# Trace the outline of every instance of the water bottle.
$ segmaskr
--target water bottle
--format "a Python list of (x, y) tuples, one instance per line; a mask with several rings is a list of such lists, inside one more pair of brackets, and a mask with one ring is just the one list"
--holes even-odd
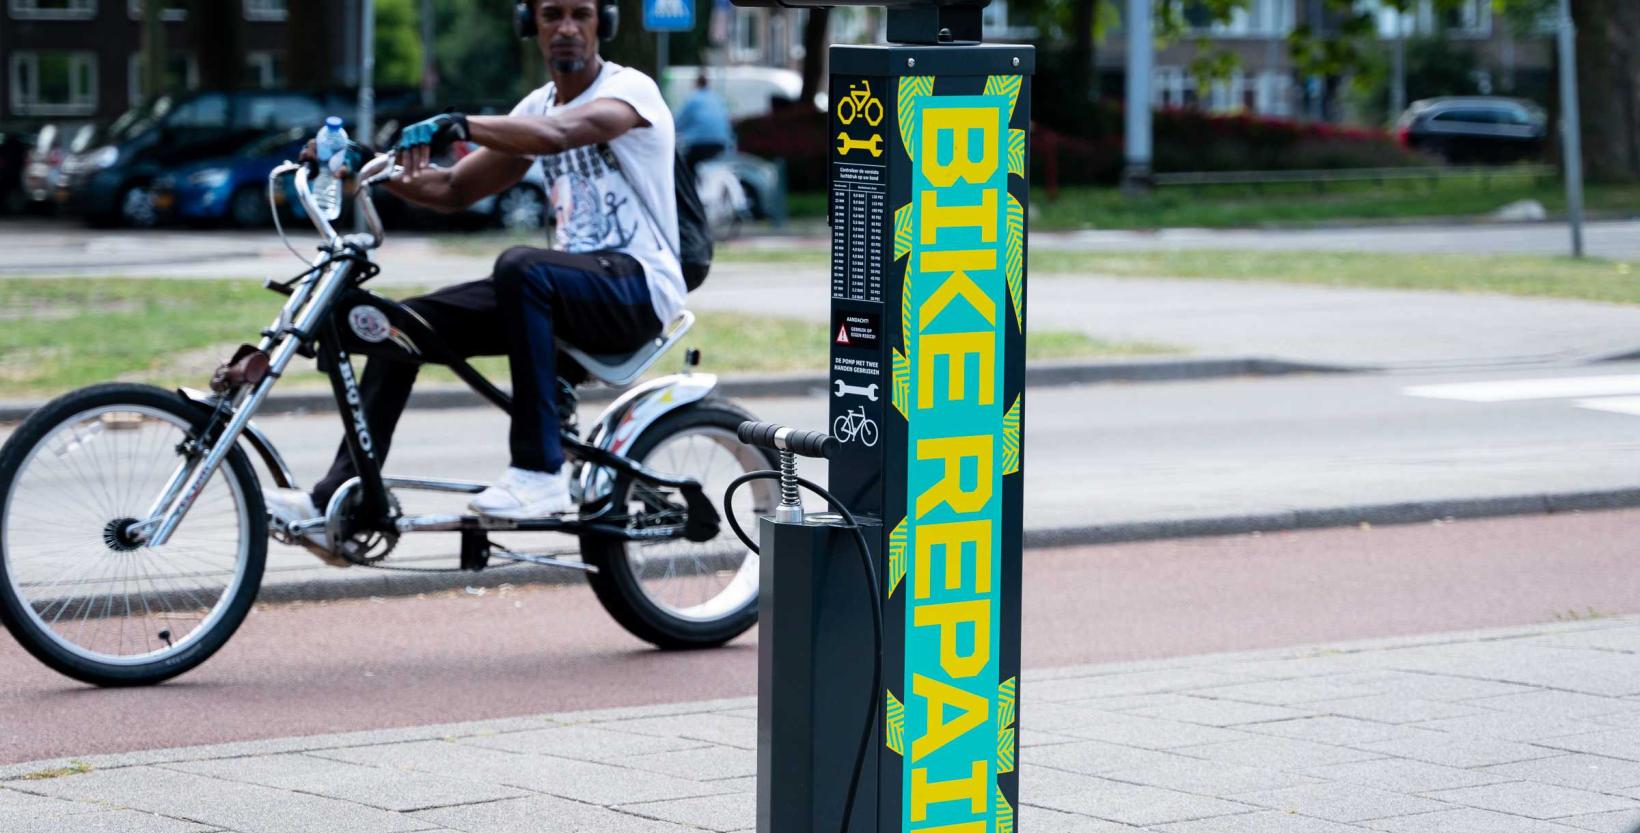
[(334, 221), (339, 218), (342, 206), (342, 189), (340, 180), (334, 175), (334, 171), (345, 157), (341, 156), (347, 145), (348, 135), (344, 129), (341, 118), (333, 116), (327, 118), (317, 137), (316, 146), (319, 173), (315, 179), (313, 188), (315, 201), (327, 220)]

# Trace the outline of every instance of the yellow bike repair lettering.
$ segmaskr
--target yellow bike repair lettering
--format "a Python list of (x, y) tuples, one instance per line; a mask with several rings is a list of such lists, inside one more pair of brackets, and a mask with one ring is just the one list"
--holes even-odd
[(908, 598), (908, 735), (906, 829), (918, 833), (989, 833), (993, 824), (998, 672), (996, 641), (1000, 603), (995, 553), (1001, 513), (1000, 473), (995, 466), (1003, 428), (1000, 382), (1003, 283), (999, 242), (1007, 175), (1000, 170), (1003, 110), (984, 96), (948, 101), (932, 98), (921, 102), (913, 197), (915, 254), (908, 269), (913, 317), (906, 322), (915, 382), (908, 419), (914, 474), (910, 485), (910, 594)]

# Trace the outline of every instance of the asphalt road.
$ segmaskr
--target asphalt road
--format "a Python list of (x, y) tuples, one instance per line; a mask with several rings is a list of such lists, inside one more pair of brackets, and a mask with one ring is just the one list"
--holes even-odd
[[(647, 649), (613, 625), (584, 586), (564, 586), (414, 599), (261, 606), (219, 656), (179, 680), (146, 690), (96, 690), (74, 683), (37, 664), (8, 639), (0, 639), (0, 763), (214, 742), (438, 723), (545, 712), (747, 695), (755, 690), (755, 632), (720, 650), (670, 655)], [(1533, 623), (1576, 615), (1640, 613), (1640, 578), (1631, 541), (1640, 512), (1626, 511), (1027, 552), (1024, 573), (1024, 666), (1034, 668)]]

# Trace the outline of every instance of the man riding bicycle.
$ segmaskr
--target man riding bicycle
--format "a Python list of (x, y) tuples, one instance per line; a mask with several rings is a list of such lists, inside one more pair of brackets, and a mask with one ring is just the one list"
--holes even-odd
[[(527, 95), (507, 116), (441, 115), (406, 127), (396, 148), (403, 174), (386, 186), (403, 199), (439, 210), (456, 211), (516, 184), (538, 160), (543, 166), (556, 219), (555, 249), (514, 246), (500, 255), (489, 278), (456, 285), (402, 303), (424, 319), (462, 357), (507, 354), (513, 387), (509, 468), (469, 504), (474, 511), (494, 517), (528, 519), (563, 513), (573, 509), (559, 431), (557, 338), (593, 353), (629, 353), (655, 337), (683, 306), (686, 289), (677, 254), (679, 247), (673, 166), (675, 141), (673, 119), (654, 81), (642, 72), (602, 59), (598, 44), (613, 37), (618, 15), (614, 3), (603, 0), (527, 0), (516, 7), (519, 35), (535, 40), (550, 69), (551, 82)], [(383, 458), (420, 366), (373, 357), (366, 366), (361, 385), (365, 415)], [(288, 489), (266, 495), (270, 514), (289, 523), (319, 517), (334, 491), (356, 474), (344, 442), (330, 470), (310, 494)], [(428, 161), (455, 140), (481, 146), (448, 169), (431, 166)], [(320, 552), (330, 549), (323, 532), (314, 532), (306, 542)]]

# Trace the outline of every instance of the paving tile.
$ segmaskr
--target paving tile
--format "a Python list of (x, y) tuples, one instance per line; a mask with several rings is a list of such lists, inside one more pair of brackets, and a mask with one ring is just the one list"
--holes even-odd
[[(1376, 695), (1372, 696), (1306, 703), (1306, 707), (1315, 712), (1391, 724), (1403, 724), (1473, 715), (1483, 711), (1471, 705), (1392, 695)], [(1477, 704), (1485, 701), (1469, 701)]]
[(221, 779), (261, 785), (284, 790), (314, 794), (393, 811), (405, 811), (526, 796), (526, 791), (464, 778), (355, 764), (303, 754), (281, 754), (263, 757), (248, 757), (167, 764), (165, 768)]
[(1280, 811), (1296, 813), (1338, 822), (1354, 822), (1447, 809), (1450, 805), (1434, 800), (1352, 784), (1331, 783), (1293, 787), (1277, 790), (1239, 795), (1238, 800)]
[(1211, 670), (1191, 668), (1164, 669), (1051, 680), (1034, 682), (1027, 680), (1021, 688), (1021, 699), (1037, 699), (1051, 702), (1137, 694), (1189, 691), (1195, 689), (1229, 685), (1248, 681), (1248, 677)]
[(1459, 767), (1476, 767), (1549, 757), (1558, 753), (1555, 749), (1492, 738), (1458, 736), (1447, 733), (1427, 732), (1416, 736), (1375, 743), (1363, 744), (1360, 748), (1382, 754), (1415, 759), (1431, 763)]
[(1582, 752), (1633, 761), (1640, 761), (1640, 730), (1620, 729), (1606, 729), (1585, 734), (1564, 736), (1537, 741), (1539, 745), (1578, 752)]
[(1028, 762), (1087, 775), (1100, 775), (1124, 769), (1134, 769), (1166, 764), (1173, 757), (1163, 752), (1095, 741), (1079, 741), (1071, 744), (1056, 745), (1035, 750), (1021, 759)]
[(539, 795), (527, 798), (506, 800), (466, 806), (441, 808), (417, 812), (410, 816), (425, 827), (434, 825), (467, 833), (605, 833), (698, 833), (698, 829), (670, 822), (656, 820), (552, 796)]
[(553, 756), (520, 754), (442, 741), (417, 742), (316, 752), (312, 754), (359, 764), (434, 773), (460, 773), (466, 777), (599, 805), (684, 798), (724, 792), (723, 788), (661, 774), (596, 763), (576, 761)]
[(1063, 812), (1022, 804), (1017, 813), (1018, 827), (1030, 833), (1133, 833), (1141, 828), (1086, 816)]
[(1039, 730), (1033, 730), (1022, 727), (1018, 735), (1020, 748), (1029, 748), (1070, 743), (1085, 742), (1080, 738), (1069, 735), (1057, 734)]
[(1560, 824), (1471, 808), (1452, 810), (1369, 821), (1364, 826), (1389, 833), (1575, 833), (1578, 829)]
[[(1114, 713), (1085, 711), (1076, 719), (1066, 721), (1048, 730), (1055, 733), (1114, 743), (1161, 750), (1179, 747), (1238, 740), (1246, 737), (1245, 733), (1214, 727)], [(1031, 711), (1027, 707), (1022, 712), (1022, 721)]]
[(661, 773), (693, 781), (708, 781), (756, 775), (756, 752), (730, 747), (704, 747), (702, 748), (631, 756), (620, 761), (619, 765)]
[(1166, 760), (1131, 769), (1119, 769), (1103, 774), (1111, 780), (1140, 784), (1213, 797), (1226, 797), (1241, 793), (1265, 791), (1306, 784), (1319, 783), (1316, 779), (1267, 767), (1251, 767), (1179, 756), (1170, 754)]
[(1527, 741), (1584, 733), (1603, 728), (1587, 721), (1536, 712), (1493, 712), (1464, 717), (1436, 720), (1418, 724), (1418, 728), (1429, 729), (1463, 735), (1476, 735), (1510, 740)]
[(1111, 712), (1126, 712), (1141, 709), (1158, 707), (1187, 702), (1193, 702), (1196, 698), (1189, 695), (1171, 692), (1160, 692), (1140, 694), (1103, 696), (1090, 699), (1067, 701), (1065, 705)]
[(29, 784), (29, 789), (63, 798), (100, 801), (125, 808), (192, 820), (201, 824), (251, 833), (333, 833), (341, 829), (353, 833), (398, 833), (427, 827), (403, 815), (329, 798), (228, 781), (154, 767), (137, 767), (98, 771)]
[(100, 812), (16, 819), (6, 822), (2, 829), (9, 833), (204, 833), (221, 829), (174, 818), (130, 810), (120, 809)]
[(1563, 691), (1543, 690), (1474, 700), (1471, 704), (1489, 709), (1520, 712), (1538, 712), (1570, 718), (1590, 717), (1618, 712), (1636, 712), (1635, 703), (1622, 699)]
[(1359, 746), (1363, 744), (1418, 737), (1420, 730), (1346, 717), (1320, 716), (1284, 721), (1264, 723), (1243, 727), (1244, 731), (1341, 746)]
[[(1586, 718), (1593, 723), (1607, 726), (1631, 729), (1640, 729), (1640, 708), (1632, 708), (1628, 710), (1590, 716)], [(1625, 699), (1624, 702), (1632, 705), (1633, 701)]]
[(1640, 830), (1640, 812), (1627, 810), (1604, 813), (1568, 817), (1556, 820), (1557, 822), (1580, 830), (1593, 831), (1597, 833), (1633, 833)]
[(648, 803), (619, 805), (616, 809), (624, 813), (716, 831), (731, 831), (756, 827), (756, 799), (754, 794), (737, 793)]
[[(746, 749), (756, 749), (756, 722), (710, 713), (688, 716), (684, 718), (672, 717), (630, 719), (597, 724), (598, 728), (661, 737), (687, 738)], [(1021, 709), (1022, 718), (1030, 710)]]
[(1307, 712), (1283, 707), (1229, 700), (1219, 700), (1196, 697), (1187, 697), (1171, 704), (1133, 710), (1125, 713), (1133, 715), (1220, 727), (1296, 718), (1306, 716)]
[(1540, 782), (1607, 792), (1619, 792), (1627, 788), (1640, 787), (1640, 763), (1600, 756), (1580, 754), (1568, 754), (1552, 757), (1486, 767), (1478, 771), (1519, 780)]
[[(86, 803), (36, 795), (0, 786), (0, 830), (10, 830), (9, 825), (23, 820), (53, 818), (79, 813), (95, 812), (107, 808), (94, 803)], [(16, 782), (26, 789), (31, 782)]]
[(1182, 755), (1256, 767), (1278, 767), (1296, 771), (1314, 767), (1384, 757), (1381, 753), (1273, 736), (1262, 736), (1236, 741), (1181, 748), (1174, 751)]
[(1329, 780), (1366, 785), (1386, 790), (1408, 793), (1420, 793), (1432, 790), (1477, 786), (1516, 779), (1484, 771), (1445, 766), (1401, 758), (1380, 758), (1372, 760), (1330, 765), (1307, 770), (1306, 774)]
[(1021, 774), (1021, 802), (1043, 808), (1081, 814), (1132, 825), (1144, 826), (1244, 812), (1250, 809), (1248, 805), (1147, 786), (1128, 784), (1041, 767), (1033, 767), (1027, 764)]
[(630, 756), (706, 746), (703, 741), (678, 737), (664, 737), (612, 730), (596, 726), (563, 726), (537, 730), (457, 738), (459, 743), (521, 753), (544, 754), (586, 761), (615, 762)]
[(1446, 802), (1544, 820), (1573, 815), (1581, 815), (1619, 810), (1640, 810), (1640, 801), (1552, 784), (1523, 781), (1432, 792), (1430, 796)]
[(1158, 826), (1150, 829), (1164, 833), (1361, 833), (1362, 827), (1285, 812), (1264, 811), (1239, 815), (1218, 817)]
[(1393, 671), (1385, 673), (1372, 673), (1365, 675), (1343, 675), (1332, 680), (1345, 685), (1353, 682), (1376, 685), (1382, 694), (1440, 701), (1453, 702), (1511, 694), (1537, 692), (1539, 688), (1512, 683), (1457, 677), (1439, 673), (1411, 671)]
[(1264, 681), (1199, 690), (1193, 693), (1202, 696), (1270, 705), (1283, 706), (1374, 695), (1378, 690), (1376, 686), (1359, 683), (1340, 683), (1329, 677)]

